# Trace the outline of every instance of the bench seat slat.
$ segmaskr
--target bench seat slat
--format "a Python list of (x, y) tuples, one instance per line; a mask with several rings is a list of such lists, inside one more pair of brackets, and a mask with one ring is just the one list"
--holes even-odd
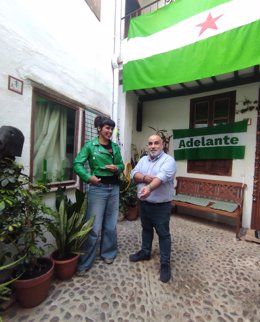
[(237, 204), (232, 202), (218, 201), (219, 200), (215, 201), (214, 202), (211, 206), (210, 204), (210, 208), (222, 210), (229, 212), (233, 212), (240, 206)]
[(173, 200), (176, 201), (186, 202), (187, 203), (194, 204), (202, 206), (207, 206), (211, 201), (210, 199), (197, 197), (192, 196), (183, 194), (180, 194), (173, 196)]
[(206, 212), (209, 213), (223, 215), (229, 217), (235, 218), (239, 217), (240, 211), (238, 207), (234, 212), (229, 212), (222, 210), (218, 209), (214, 209), (206, 206), (201, 206), (177, 201), (172, 203), (175, 206), (179, 206), (192, 209), (198, 211)]
[(174, 202), (175, 201), (179, 201), (197, 205), (202, 206), (207, 206), (214, 209), (225, 210), (223, 211), (233, 212), (238, 208), (238, 204), (237, 204), (233, 202), (220, 201), (212, 198), (204, 198), (191, 196), (187, 195), (179, 194), (173, 197)]

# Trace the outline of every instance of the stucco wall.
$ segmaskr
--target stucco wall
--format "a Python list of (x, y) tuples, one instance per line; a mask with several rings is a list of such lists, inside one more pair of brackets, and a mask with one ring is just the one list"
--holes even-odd
[[(137, 147), (139, 151), (145, 147), (148, 136), (155, 132), (148, 127), (150, 126), (159, 129), (166, 129), (171, 135), (172, 129), (182, 129), (189, 128), (190, 99), (210, 95), (221, 93), (227, 91), (236, 90), (236, 101), (240, 104), (236, 107), (239, 109), (243, 108), (242, 102), (245, 97), (253, 101), (258, 99), (259, 82), (254, 84), (246, 85), (235, 88), (230, 88), (226, 90), (222, 90), (195, 95), (147, 102), (144, 104), (143, 115), (143, 128), (142, 132), (133, 131), (133, 137), (132, 141)], [(245, 192), (244, 208), (243, 213), (243, 227), (247, 228), (250, 227), (251, 218), (252, 198), (255, 154), (256, 138), (256, 132), (257, 114), (255, 110), (250, 112), (236, 114), (235, 121), (239, 121), (245, 118), (250, 118), (252, 122), (248, 127), (246, 138), (247, 141), (245, 159), (241, 160), (234, 160), (233, 162), (232, 177), (217, 176), (218, 180), (230, 180), (239, 182), (243, 182), (247, 184), (247, 188)], [(212, 176), (193, 174), (187, 173), (187, 161), (177, 161), (177, 175), (182, 176), (191, 176), (205, 178), (212, 178)], [(172, 140), (171, 138), (170, 149), (169, 153), (173, 155)]]
[(132, 135), (135, 130), (136, 126), (136, 121), (135, 123), (136, 118), (137, 100), (137, 96), (132, 93), (122, 93), (122, 87), (120, 87), (119, 94), (119, 116), (120, 138), (120, 142), (122, 157), (125, 162), (131, 162), (131, 151)]
[[(101, 21), (98, 20), (85, 1), (78, 1), (46, 0), (42, 1), (26, 0), (1, 1), (0, 24), (0, 50), (1, 54), (0, 65), (0, 125), (11, 125), (19, 128), (25, 134), (25, 141), (22, 158), (25, 167), (29, 167), (30, 149), (30, 133), (32, 89), (31, 80), (57, 92), (84, 105), (111, 115), (113, 100), (113, 73), (111, 61), (114, 51), (114, 25), (115, 1), (102, 1), (101, 12)], [(22, 95), (8, 90), (8, 74), (24, 81), (24, 90)]]

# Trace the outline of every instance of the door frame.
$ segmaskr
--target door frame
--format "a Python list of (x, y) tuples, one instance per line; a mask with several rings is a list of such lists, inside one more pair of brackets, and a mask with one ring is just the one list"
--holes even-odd
[(260, 230), (260, 113), (259, 109), (260, 105), (259, 101), (260, 97), (260, 90), (259, 88), (258, 97), (258, 107), (257, 116), (256, 137), (256, 144), (255, 159), (253, 188), (252, 210), (251, 219), (251, 229)]

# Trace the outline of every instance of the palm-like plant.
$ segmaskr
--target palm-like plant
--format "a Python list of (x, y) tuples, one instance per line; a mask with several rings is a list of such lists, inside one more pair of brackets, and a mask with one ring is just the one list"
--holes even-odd
[(124, 173), (121, 173), (120, 180), (120, 202), (119, 206), (120, 208), (120, 212), (126, 216), (129, 207), (136, 207), (138, 203), (137, 192), (137, 187), (134, 181), (130, 178), (130, 174), (132, 169), (132, 167), (130, 163), (125, 164), (125, 169)]
[(87, 222), (85, 219), (85, 215), (87, 207), (87, 201), (86, 194), (77, 189), (76, 188), (75, 195), (75, 202), (73, 202), (66, 196), (65, 192), (65, 188), (59, 187), (56, 193), (56, 207), (57, 211), (51, 214), (52, 219), (48, 226), (49, 231), (53, 236), (56, 242), (57, 248), (55, 252), (55, 258), (60, 260), (67, 259), (75, 255), (79, 255), (84, 253), (81, 249), (82, 244), (86, 241), (87, 237), (93, 226), (94, 216), (92, 216)]

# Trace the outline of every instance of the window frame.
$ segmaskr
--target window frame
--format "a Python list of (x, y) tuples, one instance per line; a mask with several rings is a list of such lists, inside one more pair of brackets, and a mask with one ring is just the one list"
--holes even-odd
[[(190, 128), (194, 128), (196, 123), (195, 115), (196, 109), (196, 104), (203, 102), (207, 102), (209, 111), (208, 113), (207, 122), (208, 126), (214, 126), (214, 104), (219, 100), (224, 99), (228, 99), (229, 106), (228, 104), (229, 111), (227, 117), (227, 123), (231, 123), (235, 121), (236, 94), (236, 91), (230, 91), (228, 92), (196, 98), (190, 100)], [(226, 160), (187, 160), (187, 173), (205, 174), (207, 175), (232, 176), (232, 170), (233, 160), (230, 159)]]
[[(33, 170), (34, 164), (33, 160), (34, 148), (34, 143), (35, 133), (34, 126), (36, 118), (36, 96), (40, 96), (56, 103), (64, 106), (75, 111), (75, 119), (74, 142), (74, 146), (73, 159), (75, 158), (78, 152), (78, 141), (81, 140), (82, 142), (82, 136), (79, 137), (79, 132), (80, 110), (81, 105), (57, 93), (50, 90), (44, 89), (40, 89), (36, 87), (34, 89), (33, 87), (32, 103), (31, 126), (31, 137), (30, 160), (30, 181), (33, 182)], [(64, 181), (60, 181), (47, 183), (47, 186), (54, 188), (60, 186), (75, 186), (77, 183), (77, 178), (75, 173), (73, 171), (72, 179)]]

